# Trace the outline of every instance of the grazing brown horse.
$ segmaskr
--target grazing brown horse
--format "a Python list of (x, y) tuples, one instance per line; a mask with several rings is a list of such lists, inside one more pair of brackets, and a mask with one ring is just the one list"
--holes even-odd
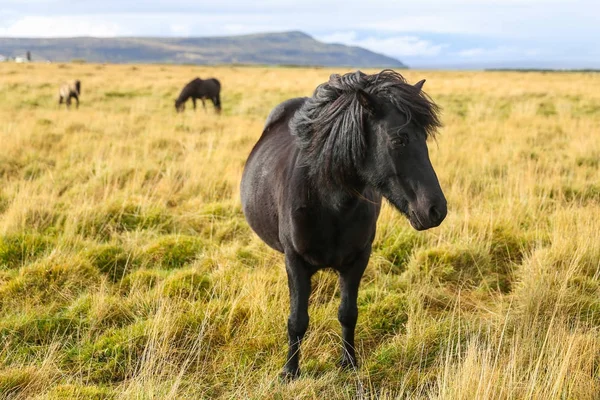
[(70, 108), (71, 102), (71, 98), (74, 98), (76, 101), (76, 108), (80, 107), (79, 106), (79, 97), (81, 93), (81, 84), (79, 80), (73, 80), (75, 81), (68, 82), (62, 85), (59, 90), (59, 105), (65, 102), (67, 108)]
[(311, 290), (311, 276), (320, 269), (331, 268), (338, 272), (341, 295), (338, 317), (342, 327), (343, 349), (341, 366), (353, 368), (357, 365), (354, 344), (355, 328), (358, 316), (357, 299), (359, 285), (370, 256), (383, 196), (404, 216), (417, 231), (437, 227), (446, 217), (447, 203), (429, 158), (426, 141), (440, 125), (438, 108), (422, 90), (423, 81), (411, 86), (398, 72), (385, 70), (377, 74), (369, 75), (360, 72), (331, 76), (329, 81), (317, 87), (312, 97), (287, 100), (275, 108), (268, 117), (261, 137), (252, 150), (245, 166), (241, 183), (241, 197), (244, 214), (250, 226), (267, 245), (284, 254), (290, 294), (290, 313), (287, 325), (289, 348), (282, 376), (291, 380), (299, 375), (300, 344), (309, 324), (308, 303)]
[(203, 108), (205, 108), (205, 99), (209, 99), (213, 102), (216, 112), (220, 114), (221, 108), (220, 94), (221, 84), (217, 79), (211, 78), (204, 80), (196, 78), (188, 83), (182, 90), (179, 96), (175, 101), (175, 107), (178, 112), (183, 112), (185, 108), (185, 102), (190, 98), (192, 99), (194, 111), (196, 108), (196, 100), (199, 99), (202, 101)]

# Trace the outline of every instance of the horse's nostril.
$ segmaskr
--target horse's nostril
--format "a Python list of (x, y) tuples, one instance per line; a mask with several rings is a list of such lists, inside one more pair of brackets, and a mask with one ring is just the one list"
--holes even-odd
[(439, 222), (445, 218), (446, 210), (445, 212), (445, 207), (441, 207), (441, 208), (434, 205), (430, 207), (429, 211), (429, 215), (430, 221), (437, 222), (435, 223)]
[(429, 210), (429, 216), (430, 220), (435, 221), (436, 221), (439, 219), (440, 213), (438, 209), (434, 206), (431, 206)]

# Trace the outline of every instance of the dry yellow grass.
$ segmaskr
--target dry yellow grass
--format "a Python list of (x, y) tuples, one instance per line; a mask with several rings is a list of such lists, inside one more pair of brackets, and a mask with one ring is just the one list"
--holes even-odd
[[(303, 377), (292, 384), (281, 384), (276, 378), (285, 356), (285, 326), (288, 304), (283, 258), (263, 244), (249, 229), (240, 210), (238, 186), (244, 162), (271, 108), (284, 99), (311, 94), (315, 86), (341, 70), (225, 67), (0, 64), (0, 395), (7, 398), (64, 399), (301, 398), (600, 399), (600, 74), (566, 74), (404, 71), (409, 82), (427, 78), (426, 90), (444, 108), (442, 132), (430, 146), (432, 159), (449, 203), (449, 216), (439, 229), (416, 233), (400, 215), (387, 206), (381, 216), (374, 252), (360, 291), (357, 343), (361, 366), (358, 371), (340, 372), (335, 365), (341, 350), (336, 312), (339, 299), (335, 275), (327, 272), (317, 274), (311, 304), (311, 323), (303, 348)], [(173, 101), (181, 87), (194, 76), (217, 76), (223, 84), (223, 113), (219, 118), (210, 111), (175, 115)], [(56, 94), (59, 83), (76, 78), (82, 81), (81, 108), (75, 112), (58, 109)]]

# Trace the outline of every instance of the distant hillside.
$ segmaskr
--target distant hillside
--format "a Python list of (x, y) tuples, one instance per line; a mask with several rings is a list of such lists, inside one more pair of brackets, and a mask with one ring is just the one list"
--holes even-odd
[(72, 38), (40, 39), (0, 38), (0, 55), (13, 57), (22, 55), (29, 50), (36, 60), (43, 59), (62, 62), (77, 59), (82, 59), (88, 62), (127, 63), (146, 63), (241, 64), (295, 65), (341, 66), (407, 68), (399, 60), (358, 47), (323, 43), (302, 32), (286, 32), (224, 37), (180, 38), (149, 38), (143, 37), (101, 38), (84, 37)]

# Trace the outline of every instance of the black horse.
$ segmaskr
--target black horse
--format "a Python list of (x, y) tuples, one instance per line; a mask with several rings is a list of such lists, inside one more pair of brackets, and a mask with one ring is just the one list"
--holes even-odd
[(178, 112), (183, 112), (185, 108), (185, 103), (191, 96), (194, 110), (196, 109), (196, 100), (199, 99), (202, 101), (203, 108), (206, 108), (204, 99), (209, 99), (213, 102), (216, 112), (220, 114), (221, 108), (220, 94), (221, 84), (217, 79), (211, 78), (204, 80), (196, 77), (183, 88), (179, 96), (175, 101), (175, 107)]
[(439, 127), (438, 108), (422, 90), (424, 80), (412, 86), (397, 72), (385, 70), (377, 74), (367, 75), (359, 71), (341, 76), (333, 74), (327, 83), (318, 86), (312, 97), (291, 99), (277, 106), (268, 117), (262, 135), (250, 154), (245, 167), (241, 184), (241, 196), (244, 214), (251, 227), (268, 245), (284, 254), (290, 294), (290, 315), (288, 321), (289, 350), (282, 376), (291, 380), (299, 375), (299, 347), (309, 323), (308, 302), (311, 289), (311, 277), (317, 270), (329, 267), (339, 272), (341, 296), (338, 318), (341, 323), (344, 349), (341, 362), (342, 367), (356, 367), (354, 333), (358, 315), (357, 296), (360, 281), (369, 259), (383, 196), (408, 219), (415, 229), (423, 230), (438, 226), (445, 218), (447, 211), (446, 201), (429, 158), (426, 140)]

